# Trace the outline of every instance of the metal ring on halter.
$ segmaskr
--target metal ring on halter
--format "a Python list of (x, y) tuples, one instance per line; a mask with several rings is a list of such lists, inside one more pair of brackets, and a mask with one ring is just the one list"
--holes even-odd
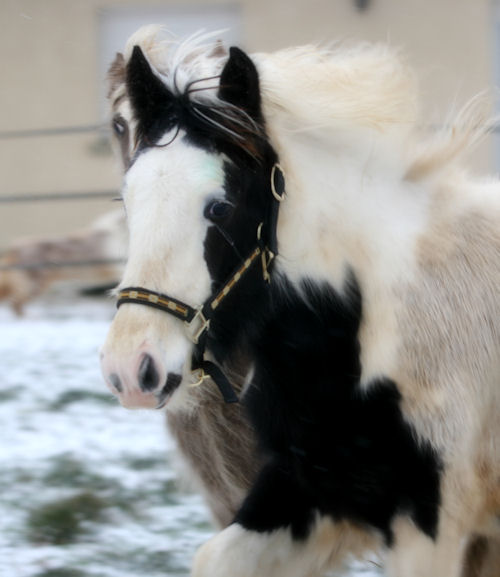
[(261, 253), (261, 258), (263, 273), (263, 277), (265, 282), (269, 283), (271, 282), (271, 278), (269, 270), (271, 263), (275, 257), (274, 253), (268, 249)]
[(261, 222), (258, 227), (257, 230), (257, 237), (258, 241), (261, 241), (261, 234), (264, 223), (265, 222)]
[[(264, 247), (266, 248), (260, 250), (262, 267), (263, 275), (265, 282), (270, 283), (271, 279), (269, 272), (269, 268), (271, 263), (275, 257), (275, 255), (268, 247)], [(262, 228), (265, 223), (261, 222), (258, 227), (257, 232), (257, 238), (259, 242), (262, 240), (261, 237)]]
[(189, 384), (189, 387), (197, 387), (201, 385), (205, 381), (211, 378), (210, 375), (206, 374), (204, 370), (201, 368), (191, 372), (192, 376), (193, 375), (199, 374), (198, 380), (197, 382)]
[[(282, 168), (279, 163), (275, 163), (273, 167), (271, 173), (271, 190), (274, 197), (278, 202), (283, 202), (285, 195), (284, 184), (285, 174)], [(283, 190), (281, 194), (277, 193), (275, 182), (275, 177), (276, 169), (280, 170), (283, 181)]]

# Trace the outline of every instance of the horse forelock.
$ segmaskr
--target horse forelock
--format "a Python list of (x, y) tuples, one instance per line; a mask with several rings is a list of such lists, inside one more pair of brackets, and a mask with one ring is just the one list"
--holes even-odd
[(228, 52), (220, 40), (214, 40), (217, 34), (196, 34), (183, 41), (161, 38), (161, 27), (151, 26), (141, 29), (128, 40), (124, 55), (118, 54), (108, 73), (109, 98), (114, 112), (128, 99), (127, 86), (127, 65), (131, 58), (135, 45), (140, 48), (156, 74), (182, 107), (185, 116), (189, 116), (192, 125), (197, 125), (217, 137), (227, 140), (230, 144), (243, 151), (255, 159), (259, 159), (259, 141), (266, 137), (263, 126), (243, 109), (221, 99), (219, 95), (221, 73), (228, 59)]

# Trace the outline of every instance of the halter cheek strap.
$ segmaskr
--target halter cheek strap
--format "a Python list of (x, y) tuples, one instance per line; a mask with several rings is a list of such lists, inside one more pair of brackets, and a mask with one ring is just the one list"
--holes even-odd
[(198, 380), (193, 386), (201, 385), (206, 379), (211, 378), (217, 385), (226, 403), (238, 402), (238, 398), (232, 386), (220, 367), (205, 358), (206, 349), (211, 320), (216, 310), (227, 296), (241, 281), (252, 267), (260, 261), (264, 280), (269, 283), (271, 279), (270, 274), (271, 265), (277, 254), (277, 225), (279, 210), (279, 206), (285, 195), (285, 184), (283, 172), (279, 164), (275, 164), (271, 172), (271, 189), (273, 200), (268, 222), (260, 224), (257, 231), (257, 245), (243, 263), (231, 276), (221, 289), (207, 300), (202, 306), (195, 308), (179, 300), (164, 294), (140, 287), (130, 287), (120, 290), (118, 294), (117, 308), (126, 303), (140, 304), (160, 310), (184, 321), (188, 333), (194, 345), (191, 364), (192, 373), (197, 375)]

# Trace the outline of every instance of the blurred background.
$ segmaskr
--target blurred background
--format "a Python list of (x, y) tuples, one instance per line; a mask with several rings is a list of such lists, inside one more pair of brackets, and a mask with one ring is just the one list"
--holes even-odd
[[(493, 89), (500, 73), (500, 14), (497, 0), (238, 0), (160, 0), (0, 0), (2, 77), (0, 88), (0, 250), (3, 268), (25, 267), (40, 285), (52, 286), (54, 280), (73, 278), (84, 284), (92, 272), (99, 284), (113, 283), (125, 252), (126, 238), (116, 236), (124, 225), (118, 217), (95, 221), (116, 209), (111, 200), (117, 196), (121, 177), (110, 147), (106, 116), (106, 71), (116, 52), (122, 50), (128, 36), (144, 23), (163, 23), (175, 34), (184, 36), (200, 29), (227, 31), (221, 35), (228, 43), (237, 43), (249, 51), (268, 51), (300, 43), (342, 40), (387, 42), (401, 48), (418, 75), (422, 97), (422, 118), (431, 125), (443, 122), (451, 107), (458, 108), (479, 92)], [(495, 135), (487, 139), (471, 160), (471, 169), (478, 172), (497, 172), (500, 161)], [(16, 275), (16, 289), (0, 278), (0, 298), (10, 298), (21, 311), (23, 298), (30, 299), (40, 288)], [(50, 244), (54, 236), (74, 234), (72, 250)], [(47, 242), (40, 248), (19, 241), (28, 237), (39, 237)], [(53, 267), (43, 275), (39, 264), (43, 261)], [(79, 236), (93, 224), (92, 238)]]
[[(482, 90), (494, 92), (500, 76), (500, 0), (0, 0), (0, 423), (0, 576), (58, 577), (187, 575), (191, 553), (212, 531), (200, 498), (175, 483), (174, 450), (166, 434), (162, 414), (128, 412), (116, 406), (106, 393), (99, 374), (97, 352), (113, 313), (113, 303), (102, 291), (118, 281), (128, 242), (120, 203), (113, 203), (122, 179), (111, 149), (107, 124), (105, 73), (116, 52), (122, 50), (128, 36), (143, 24), (160, 23), (182, 37), (200, 29), (223, 30), (223, 39), (251, 51), (268, 51), (301, 43), (343, 40), (387, 42), (401, 49), (419, 76), (424, 121), (430, 125), (442, 124), (451, 108), (457, 109)], [(497, 173), (500, 166), (500, 151), (494, 131), (469, 160), (474, 173)], [(347, 569), (345, 575), (377, 574), (373, 564)]]

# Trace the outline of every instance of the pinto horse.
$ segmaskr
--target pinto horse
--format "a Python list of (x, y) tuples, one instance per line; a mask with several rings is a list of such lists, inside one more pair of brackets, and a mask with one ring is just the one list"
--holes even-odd
[(390, 577), (456, 577), (500, 570), (487, 556), (500, 533), (500, 188), (495, 180), (476, 182), (461, 170), (458, 155), (477, 137), (477, 118), (466, 112), (446, 139), (419, 136), (414, 79), (396, 54), (382, 46), (322, 50), (311, 46), (252, 56), (199, 35), (180, 43), (162, 40), (149, 28), (134, 35), (110, 68), (113, 127), (125, 167), (123, 194), (130, 235), (128, 262), (117, 293), (119, 308), (102, 351), (102, 369), (109, 386), (125, 407), (166, 408), (182, 446), (200, 475), (216, 516), (227, 527), (201, 548), (194, 561), (194, 577), (304, 577), (322, 574), (347, 554), (377, 548)]

